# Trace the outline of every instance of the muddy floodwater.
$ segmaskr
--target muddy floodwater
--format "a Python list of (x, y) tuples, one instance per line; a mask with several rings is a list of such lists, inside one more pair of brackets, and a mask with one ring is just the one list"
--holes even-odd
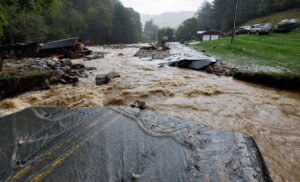
[[(253, 136), (262, 153), (273, 180), (278, 181), (289, 181), (293, 182), (300, 181), (300, 94), (291, 92), (277, 90), (258, 85), (237, 81), (229, 77), (220, 77), (202, 72), (165, 66), (161, 68), (157, 65), (163, 61), (151, 61), (147, 58), (140, 59), (133, 56), (137, 51), (138, 47), (127, 47), (120, 49), (97, 47), (91, 47), (93, 51), (107, 53), (104, 59), (86, 61), (84, 65), (96, 67), (98, 71), (91, 71), (88, 78), (81, 79), (78, 85), (62, 85), (52, 86), (50, 90), (29, 92), (14, 98), (0, 101), (0, 115), (5, 115), (32, 106), (54, 106), (66, 108), (95, 106), (118, 105), (129, 105), (138, 100), (142, 100), (156, 110), (163, 111), (176, 115), (187, 117), (212, 127), (232, 131), (237, 131)], [(95, 76), (100, 73), (108, 73), (114, 71), (118, 72), (122, 75), (107, 85), (101, 86), (95, 86)], [(188, 52), (195, 53), (191, 49), (173, 45), (174, 49)]]

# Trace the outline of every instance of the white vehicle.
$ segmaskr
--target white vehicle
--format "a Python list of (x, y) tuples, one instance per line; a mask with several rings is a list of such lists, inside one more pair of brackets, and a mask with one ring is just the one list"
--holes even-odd
[(272, 28), (272, 24), (271, 23), (268, 23), (264, 24), (260, 24), (252, 25), (249, 31), (251, 32), (249, 33), (254, 33), (258, 35), (263, 34), (269, 34), (271, 32)]
[(238, 35), (241, 34), (246, 34), (250, 33), (251, 26), (249, 25), (244, 25), (246, 26), (242, 26), (237, 30), (236, 31), (237, 36)]

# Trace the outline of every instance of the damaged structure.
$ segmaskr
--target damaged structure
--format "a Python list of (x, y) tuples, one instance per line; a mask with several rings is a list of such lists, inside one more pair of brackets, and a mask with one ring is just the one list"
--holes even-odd
[(1, 153), (0, 158), (0, 181), (72, 181), (76, 182), (87, 181), (141, 181), (145, 182), (160, 181), (248, 181), (267, 182), (271, 181), (268, 170), (261, 154), (255, 142), (252, 138), (239, 133), (217, 130), (184, 118), (174, 117), (164, 113), (127, 107), (94, 107), (63, 110), (56, 108), (31, 108), (0, 119), (0, 149)]
[(55, 41), (49, 42), (42, 44), (40, 49), (39, 52), (39, 56), (42, 57), (56, 56), (60, 58), (62, 57), (67, 58), (75, 59), (81, 57), (91, 54), (92, 51), (89, 50), (85, 47), (84, 46), (81, 39), (78, 37), (72, 37), (74, 38), (63, 39)]
[[(1, 99), (13, 96), (17, 94), (32, 90), (48, 89), (51, 84), (61, 83), (66, 84), (76, 84), (79, 80), (79, 78), (85, 78), (89, 76), (84, 72), (94, 70), (95, 68), (84, 67), (83, 61), (88, 60), (101, 58), (105, 57), (103, 53), (98, 53), (92, 54), (92, 51), (88, 49), (82, 44), (82, 40), (78, 37), (72, 37), (74, 38), (63, 39), (40, 44), (41, 43), (23, 43), (5, 46), (0, 46), (0, 52), (1, 56), (0, 63), (0, 99)], [(75, 62), (81, 62), (79, 64)]]
[(82, 40), (78, 37), (74, 37), (72, 38), (62, 39), (54, 41), (43, 43), (17, 43), (12, 45), (0, 46), (0, 50), (2, 57), (7, 58), (15, 57), (19, 58), (28, 57), (48, 57), (69, 58), (74, 59), (76, 58), (83, 57), (92, 53), (92, 51), (88, 49), (83, 45)]

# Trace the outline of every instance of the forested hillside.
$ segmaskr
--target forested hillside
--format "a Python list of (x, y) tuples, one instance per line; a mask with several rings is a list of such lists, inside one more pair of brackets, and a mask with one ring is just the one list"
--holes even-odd
[[(0, 34), (3, 43), (29, 42), (36, 41), (43, 41), (63, 38), (75, 36), (79, 36), (85, 40), (89, 40), (94, 43), (98, 44), (117, 43), (132, 43), (140, 40), (142, 30), (140, 20), (140, 15), (131, 8), (126, 8), (117, 0), (48, 0), (42, 3), (43, 6), (38, 6), (37, 2), (34, 7), (28, 6), (32, 9), (36, 9), (36, 11), (26, 11), (26, 7), (19, 8), (23, 3), (16, 3), (13, 1), (2, 1), (1, 0), (0, 16), (2, 31)], [(45, 6), (45, 2), (52, 2), (47, 4)]]
[[(198, 18), (198, 26), (199, 30), (213, 29), (218, 30), (227, 31), (232, 27), (233, 17), (235, 5), (235, 0), (213, 0), (210, 4), (207, 0), (200, 9), (197, 14)], [(269, 15), (273, 13), (295, 8), (300, 6), (300, 0), (239, 0), (238, 2), (237, 23), (238, 25), (253, 19), (263, 16)]]

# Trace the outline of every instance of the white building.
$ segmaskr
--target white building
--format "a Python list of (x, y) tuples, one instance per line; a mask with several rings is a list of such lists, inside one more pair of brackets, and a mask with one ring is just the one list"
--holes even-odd
[(204, 42), (207, 41), (216, 40), (221, 38), (224, 37), (224, 33), (217, 31), (198, 31), (197, 33), (199, 36), (200, 41)]

